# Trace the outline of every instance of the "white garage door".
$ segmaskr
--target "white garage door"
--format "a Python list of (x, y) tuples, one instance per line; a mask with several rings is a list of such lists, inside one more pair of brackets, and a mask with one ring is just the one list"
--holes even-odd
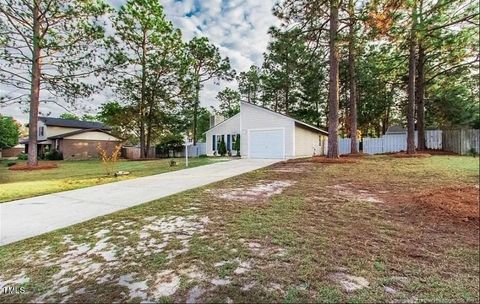
[(271, 130), (249, 130), (249, 157), (252, 158), (275, 159), (284, 159), (284, 130), (280, 129), (275, 129)]

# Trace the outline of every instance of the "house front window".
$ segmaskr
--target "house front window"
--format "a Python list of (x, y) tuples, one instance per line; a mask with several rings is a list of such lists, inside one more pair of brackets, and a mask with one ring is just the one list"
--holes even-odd
[(233, 134), (231, 135), (232, 141), (232, 150), (234, 149), (236, 141), (237, 141), (237, 134)]
[(223, 138), (224, 140), (224, 135), (217, 135), (216, 138), (217, 138), (216, 149), (218, 152), (220, 145), (220, 144), (222, 140)]
[(42, 127), (39, 127), (39, 136), (42, 137), (44, 136), (44, 126), (40, 126)]

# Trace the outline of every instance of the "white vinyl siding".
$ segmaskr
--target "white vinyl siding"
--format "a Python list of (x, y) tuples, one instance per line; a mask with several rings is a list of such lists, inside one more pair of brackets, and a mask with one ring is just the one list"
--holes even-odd
[[(228, 134), (232, 135), (240, 133), (240, 114), (238, 114), (220, 123), (216, 126), (206, 132), (207, 155), (213, 155), (215, 151), (214, 152), (213, 145), (213, 135), (215, 135), (215, 141), (219, 142), (221, 140), (221, 136), (224, 135), (225, 144), (227, 145), (227, 136)], [(228, 146), (227, 149), (228, 151)]]
[(322, 135), (318, 132), (314, 131), (301, 127), (297, 125), (295, 128), (295, 157), (307, 157), (315, 155), (319, 155), (323, 154), (322, 147), (320, 146), (321, 140)]
[[(215, 141), (219, 141), (222, 134), (228, 149), (228, 135), (230, 135), (230, 148), (233, 154), (233, 136), (240, 135), (240, 153), (243, 158), (282, 158), (287, 159), (297, 157), (313, 156), (314, 152), (318, 155), (323, 154), (326, 146), (321, 144), (325, 135), (321, 132), (312, 127), (306, 126), (302, 123), (280, 114), (254, 105), (242, 102), (240, 109), (240, 113), (224, 121), (206, 132), (207, 148), (207, 154), (212, 156), (215, 152), (213, 138), (215, 135)], [(251, 139), (252, 133), (255, 138)], [(275, 133), (271, 130), (277, 130)], [(278, 130), (281, 130), (281, 136)], [(252, 147), (253, 144), (258, 146)]]
[(50, 137), (63, 134), (72, 132), (80, 130), (83, 130), (79, 128), (62, 127), (56, 126), (47, 126), (46, 129), (46, 137)]
[(121, 139), (119, 139), (113, 136), (103, 132), (95, 131), (88, 131), (90, 132), (86, 132), (73, 135), (64, 138), (67, 139), (87, 140), (106, 141), (121, 141)]
[(240, 109), (241, 117), (240, 121), (241, 131), (240, 135), (241, 143), (241, 153), (242, 157), (249, 157), (248, 153), (249, 149), (248, 144), (248, 130), (263, 129), (284, 129), (284, 139), (283, 144), (285, 153), (284, 158), (291, 158), (295, 156), (294, 145), (294, 120), (276, 113), (245, 103), (241, 103), (241, 111)]

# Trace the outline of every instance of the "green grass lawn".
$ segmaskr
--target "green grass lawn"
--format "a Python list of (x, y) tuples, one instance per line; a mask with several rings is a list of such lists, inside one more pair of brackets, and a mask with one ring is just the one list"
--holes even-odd
[[(170, 159), (165, 159), (146, 161), (132, 161), (122, 160), (117, 163), (116, 171), (129, 171), (129, 175), (116, 178), (112, 176), (107, 176), (100, 160), (70, 161), (57, 161), (58, 168), (45, 170), (31, 171), (16, 171), (8, 170), (7, 163), (12, 161), (0, 161), (0, 203), (13, 200), (68, 190), (76, 189), (101, 184), (150, 175), (158, 174), (170, 171), (185, 169), (185, 162), (184, 158), (177, 158), (177, 166), (170, 166)], [(189, 167), (194, 167), (213, 163), (223, 159), (218, 158), (191, 158), (189, 161)]]
[[(386, 156), (365, 157), (354, 164), (324, 164), (303, 160), (284, 162), (230, 179), (141, 205), (0, 248), (0, 285), (25, 287), (25, 294), (0, 295), (0, 302), (167, 302), (312, 303), (377, 303), (390, 302), (479, 303), (479, 246), (478, 191), (479, 165), (478, 158), (451, 156), (411, 159), (397, 159)], [(431, 205), (418, 198), (433, 198)], [(455, 208), (465, 205), (471, 209)]]

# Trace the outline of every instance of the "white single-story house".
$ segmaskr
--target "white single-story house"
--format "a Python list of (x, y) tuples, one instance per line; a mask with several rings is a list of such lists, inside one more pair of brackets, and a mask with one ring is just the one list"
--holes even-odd
[(327, 132), (309, 124), (300, 121), (290, 117), (250, 103), (242, 102), (240, 108), (240, 112), (228, 119), (214, 124), (206, 133), (207, 155), (218, 155), (218, 151), (220, 143), (223, 139), (226, 145), (227, 151), (230, 151), (233, 156), (238, 152), (234, 150), (236, 141), (240, 139), (240, 155), (245, 158), (274, 159), (285, 159), (301, 157), (307, 157), (315, 155), (322, 155), (326, 153)]

